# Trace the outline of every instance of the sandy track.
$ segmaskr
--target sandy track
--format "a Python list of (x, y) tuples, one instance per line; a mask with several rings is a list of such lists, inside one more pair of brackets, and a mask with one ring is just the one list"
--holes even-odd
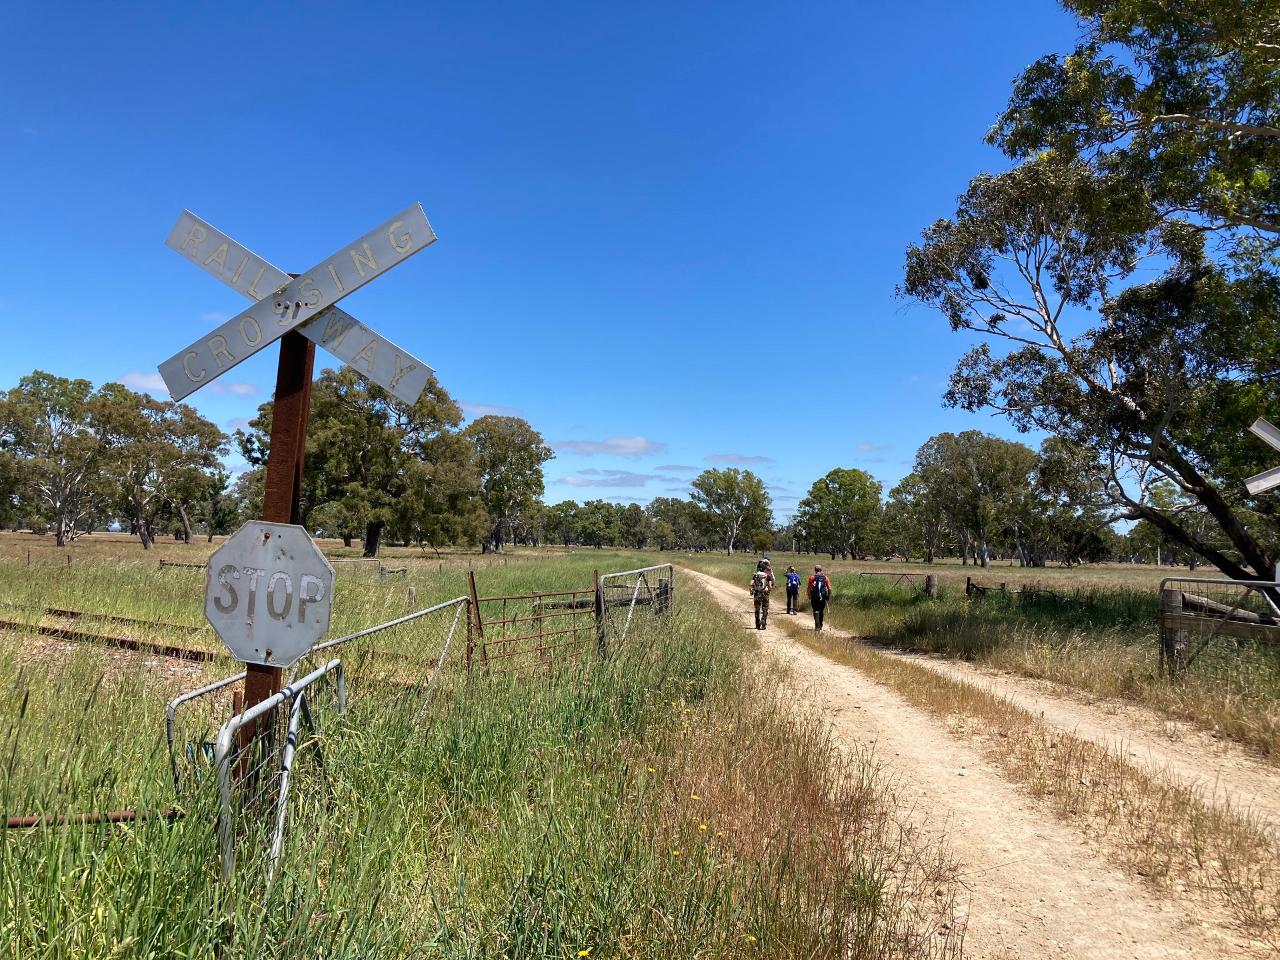
[[(836, 741), (846, 745), (869, 744), (899, 783), (901, 796), (924, 831), (945, 837), (952, 854), (960, 863), (969, 899), (966, 926), (966, 954), (978, 958), (1195, 958), (1247, 956), (1246, 948), (1216, 918), (1194, 917), (1188, 905), (1162, 899), (1106, 861), (1082, 836), (1005, 780), (974, 746), (950, 733), (934, 719), (854, 669), (826, 659), (792, 640), (781, 628), (772, 625), (758, 634), (764, 653), (790, 668), (799, 692), (798, 707), (815, 709), (830, 722)], [(689, 570), (690, 574), (718, 603), (751, 627), (749, 601), (743, 589)]]
[[(1240, 745), (1216, 738), (1186, 722), (1168, 719), (1142, 707), (1110, 701), (1090, 701), (1053, 683), (1010, 675), (960, 662), (881, 649), (885, 655), (903, 657), (943, 675), (988, 691), (1039, 717), (1043, 723), (1106, 748), (1127, 760), (1191, 787), (1208, 800), (1229, 803), (1234, 810), (1247, 810), (1274, 825), (1280, 825), (1280, 770), (1252, 757)], [(836, 635), (856, 639), (839, 629), (826, 628)]]

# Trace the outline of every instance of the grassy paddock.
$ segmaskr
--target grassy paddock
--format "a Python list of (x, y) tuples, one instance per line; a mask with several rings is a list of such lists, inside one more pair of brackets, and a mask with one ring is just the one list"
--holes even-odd
[[(484, 676), (447, 668), (424, 723), (412, 696), (380, 696), (373, 685), (357, 686), (346, 718), (322, 711), (320, 732), (333, 800), (329, 805), (314, 764), (301, 762), (281, 878), (267, 891), (256, 846), (244, 843), (234, 884), (217, 883), (211, 791), (197, 792), (184, 821), (107, 827), (10, 831), (0, 843), (0, 955), (28, 957), (580, 957), (919, 957), (960, 955), (950, 916), (951, 868), (937, 850), (913, 847), (869, 758), (838, 755), (820, 726), (796, 718), (779, 699), (777, 680), (743, 669), (752, 641), (692, 591), (683, 592), (678, 612), (660, 629), (648, 623), (615, 655), (556, 675)], [(194, 686), (200, 675), (162, 681), (147, 659), (85, 647), (31, 656), (31, 639), (12, 631), (0, 637), (0, 794), (7, 814), (172, 804), (162, 734), (163, 703), (173, 688)], [(74, 569), (63, 581), (25, 582), (14, 563), (0, 564), (4, 589), (132, 615), (198, 619), (199, 572), (103, 563)], [(598, 555), (495, 569), (480, 589), (493, 593), (583, 586)], [(374, 583), (339, 593), (336, 619), (359, 627), (404, 611), (404, 586)], [(462, 593), (460, 571), (418, 580), (419, 605)]]
[[(859, 576), (857, 569), (823, 564), (830, 574), (834, 591), (828, 621), (857, 635), (897, 647), (970, 660), (984, 666), (1061, 683), (1100, 697), (1130, 700), (1193, 722), (1247, 745), (1274, 762), (1280, 762), (1280, 649), (1253, 646), (1206, 656), (1177, 684), (1160, 677), (1156, 621), (1159, 579), (1168, 571), (1154, 572), (1143, 585), (1121, 577), (1108, 581), (1096, 571), (1056, 571), (1056, 580), (1037, 580), (1029, 571), (1018, 578), (1008, 575), (1010, 591), (1026, 582), (1061, 594), (1065, 600), (1042, 597), (1024, 605), (1016, 594), (989, 593), (985, 599), (965, 600), (964, 575), (942, 575), (936, 601), (887, 578)], [(754, 558), (748, 555), (736, 558), (703, 554), (679, 559), (695, 569), (746, 585)], [(806, 583), (815, 561), (811, 555), (803, 568), (796, 557), (772, 557), (779, 578), (789, 563), (801, 570)], [(996, 570), (983, 574), (970, 570), (981, 583), (1000, 583)], [(1077, 577), (1071, 589), (1067, 575)]]

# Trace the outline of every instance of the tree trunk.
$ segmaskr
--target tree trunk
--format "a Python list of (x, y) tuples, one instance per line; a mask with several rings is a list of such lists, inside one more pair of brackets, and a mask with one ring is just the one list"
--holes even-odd
[(350, 532), (342, 532), (341, 538), (346, 549), (352, 547), (353, 537)]
[(178, 510), (182, 528), (182, 536), (183, 542), (189, 545), (192, 540), (192, 526), (185, 505), (180, 502), (176, 504)]
[(364, 546), (362, 555), (367, 558), (377, 557), (379, 550), (381, 537), (384, 525), (384, 521), (375, 521), (367, 523), (364, 540)]

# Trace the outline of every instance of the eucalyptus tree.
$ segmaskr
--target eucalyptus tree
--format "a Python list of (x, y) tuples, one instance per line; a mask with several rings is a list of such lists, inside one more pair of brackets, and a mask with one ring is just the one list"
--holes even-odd
[(115, 383), (104, 385), (91, 400), (91, 416), (97, 432), (110, 454), (102, 459), (99, 468), (104, 479), (110, 483), (116, 501), (145, 550), (153, 546), (161, 517), (170, 514), (179, 525), (185, 542), (190, 542), (193, 532), (191, 513), (206, 499), (210, 485), (221, 471), (220, 456), (226, 451), (228, 438), (219, 428), (186, 404), (158, 400)]
[(540, 434), (519, 417), (487, 415), (474, 420), (463, 432), (474, 446), (480, 475), (481, 498), (488, 513), (489, 531), (483, 542), (483, 550), (500, 551), (512, 525), (538, 502), (544, 491), (545, 483), (542, 465), (555, 455)]
[(107, 446), (92, 416), (93, 385), (87, 380), (65, 378), (37, 370), (23, 378), (0, 399), (0, 446), (5, 452), (17, 513), (52, 529), (58, 546), (64, 546), (92, 528), (93, 522), (105, 513), (112, 493), (100, 472)]
[[(1203, 228), (1168, 219), (1128, 182), (1050, 153), (1003, 174), (975, 178), (951, 219), (936, 222), (908, 252), (902, 294), (941, 310), (954, 329), (976, 332), (983, 340), (961, 359), (950, 379), (944, 402), (964, 409), (1001, 411), (1021, 430), (1038, 429), (1098, 452), (1105, 474), (1104, 489), (1119, 518), (1147, 520), (1227, 573), (1239, 579), (1273, 575), (1280, 534), (1275, 504), (1247, 498), (1243, 478), (1264, 468), (1263, 447), (1246, 434), (1248, 422), (1280, 404), (1280, 283), (1267, 269), (1241, 272), (1210, 258)], [(1214, 520), (1230, 546), (1223, 550), (1183, 523), (1183, 509), (1164, 509), (1147, 494), (1153, 482), (1171, 480)], [(1138, 282), (1147, 264), (1164, 271), (1153, 280)]]
[[(942, 309), (954, 328), (977, 332), (985, 341), (960, 361), (946, 400), (964, 408), (1002, 410), (1022, 429), (1039, 428), (1099, 453), (1105, 472), (1104, 492), (1120, 518), (1148, 522), (1163, 536), (1237, 578), (1273, 577), (1280, 543), (1276, 498), (1249, 498), (1243, 479), (1267, 466), (1265, 448), (1244, 432), (1253, 417), (1280, 408), (1280, 283), (1275, 256), (1280, 245), (1280, 8), (1279, 0), (1202, 0), (1182, 4), (1121, 0), (1062, 0), (1081, 23), (1082, 37), (1071, 53), (1047, 55), (1025, 70), (988, 138), (1021, 165), (1008, 173), (974, 179), (951, 220), (938, 221), (908, 253), (904, 294)], [(1159, 483), (1172, 483), (1180, 495), (1162, 500), (1151, 493)]]
[(730, 468), (704, 470), (692, 483), (691, 500), (699, 509), (708, 528), (731, 557), (742, 534), (771, 528), (770, 510), (771, 499), (762, 480), (748, 469)]
[(855, 468), (836, 468), (814, 482), (806, 495), (798, 504), (795, 521), (803, 540), (810, 548), (828, 552), (834, 560), (835, 555), (860, 557), (867, 553), (866, 545), (875, 533), (880, 520), (882, 485), (866, 472)]
[(1248, 262), (1280, 242), (1280, 59), (1280, 0), (1197, 0), (1178, 4), (1143, 0), (1062, 0), (1063, 7), (1078, 18), (1082, 37), (1070, 53), (1048, 55), (1031, 64), (1016, 81), (1009, 103), (987, 138), (1015, 159), (1026, 160), (1049, 150), (1068, 160), (1084, 160), (1095, 172), (1120, 182), (1131, 197), (1142, 198), (1160, 218), (1215, 233)]
[[(409, 406), (348, 367), (338, 371), (326, 369), (313, 384), (302, 494), (303, 524), (350, 539), (361, 536), (364, 556), (377, 556), (384, 531), (394, 530), (406, 539), (425, 544), (435, 543), (445, 529), (454, 529), (454, 521), (439, 514), (470, 511), (472, 500), (480, 496), (478, 466), (472, 445), (460, 440), (461, 409), (433, 376), (416, 402)], [(251, 465), (262, 466), (268, 455), (272, 406), (264, 403), (247, 431), (236, 432), (242, 455)]]

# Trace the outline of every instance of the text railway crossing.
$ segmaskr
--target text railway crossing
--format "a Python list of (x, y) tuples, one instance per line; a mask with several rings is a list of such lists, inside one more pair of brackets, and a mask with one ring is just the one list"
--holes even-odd
[(433, 242), (437, 239), (419, 203), (414, 205), (304, 273), (291, 277), (185, 210), (165, 243), (254, 301), (253, 305), (161, 364), (158, 369), (173, 399), (182, 399), (295, 328), (404, 401), (414, 403), (432, 372), (430, 368), (332, 305)]
[[(433, 371), (332, 305), (435, 241), (436, 237), (420, 205), (415, 204), (303, 274), (289, 276), (185, 211), (166, 242), (255, 302), (251, 306), (160, 365), (160, 372), (175, 401), (186, 397), (269, 344), (280, 341), (262, 516), (268, 523), (293, 525), (302, 538), (300, 498), (316, 341), (322, 343), (350, 365), (406, 402), (414, 403)], [(282, 687), (282, 667), (246, 661), (244, 711), (274, 695)], [(254, 736), (256, 721), (241, 728), (242, 746)]]

